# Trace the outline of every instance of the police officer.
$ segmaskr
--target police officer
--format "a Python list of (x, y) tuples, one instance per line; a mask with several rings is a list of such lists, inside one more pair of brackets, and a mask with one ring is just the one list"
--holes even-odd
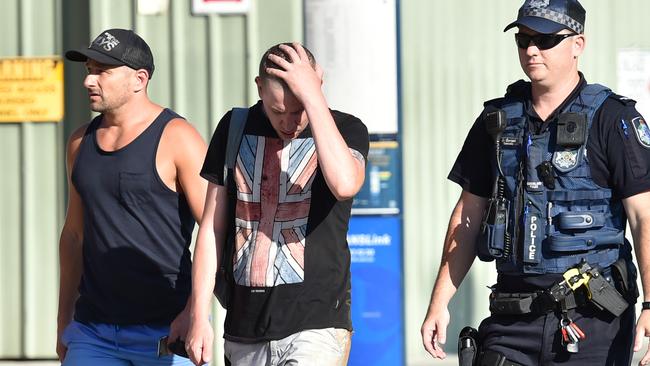
[[(462, 186), (463, 191), (451, 215), (440, 267), (421, 332), (425, 349), (435, 358), (445, 358), (446, 329), (450, 318), (447, 306), (475, 258), (496, 263), (498, 278), (490, 297), (490, 316), (481, 323), (477, 339), (480, 347), (475, 364), (482, 365), (630, 365), (633, 351), (640, 351), (644, 337), (650, 333), (650, 281), (650, 160), (650, 131), (646, 122), (634, 107), (634, 101), (615, 94), (607, 87), (588, 83), (578, 69), (578, 59), (585, 49), (585, 10), (577, 0), (525, 0), (516, 20), (504, 29), (518, 28), (515, 38), (521, 66), (530, 82), (519, 81), (509, 86), (504, 97), (489, 101), (471, 129), (448, 178)], [(643, 306), (635, 330), (636, 270), (632, 261), (632, 247), (625, 237), (626, 223), (630, 228), (643, 286)], [(650, 361), (650, 352), (645, 353), (642, 364)]]

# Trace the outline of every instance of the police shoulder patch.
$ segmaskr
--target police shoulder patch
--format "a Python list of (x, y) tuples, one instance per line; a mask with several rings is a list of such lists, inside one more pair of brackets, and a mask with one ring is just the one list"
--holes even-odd
[(640, 144), (645, 148), (650, 149), (650, 128), (645, 120), (640, 116), (638, 116), (631, 120), (632, 125), (633, 123), (635, 134)]

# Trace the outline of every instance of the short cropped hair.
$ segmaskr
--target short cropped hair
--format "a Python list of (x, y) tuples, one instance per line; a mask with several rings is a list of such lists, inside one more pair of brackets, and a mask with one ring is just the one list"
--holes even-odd
[[(265, 52), (261, 59), (259, 66), (259, 77), (264, 80), (269, 79), (275, 79), (277, 78), (267, 73), (266, 69), (269, 68), (279, 69), (281, 68), (267, 57), (272, 54), (280, 57), (289, 62), (292, 62), (288, 54), (280, 48), (280, 45), (286, 45), (293, 48), (293, 44), (288, 42), (274, 45)], [(303, 47), (307, 55), (312, 68), (316, 68), (316, 62), (312, 52), (303, 45)]]

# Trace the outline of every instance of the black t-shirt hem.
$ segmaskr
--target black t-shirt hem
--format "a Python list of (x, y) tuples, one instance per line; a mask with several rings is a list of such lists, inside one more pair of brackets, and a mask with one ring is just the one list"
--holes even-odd
[(219, 177), (214, 174), (202, 172), (201, 171), (200, 176), (209, 182), (214, 184), (216, 185), (223, 186), (223, 184), (220, 180)]
[[(620, 197), (621, 199), (625, 199), (630, 197), (650, 191), (650, 181), (646, 181), (648, 182), (639, 182), (640, 184), (636, 185), (628, 185), (625, 190), (621, 192), (621, 196)], [(646, 184), (642, 184), (640, 183), (648, 183)]]
[(279, 333), (273, 334), (268, 334), (264, 336), (252, 338), (248, 337), (240, 337), (231, 335), (225, 332), (223, 338), (229, 341), (241, 343), (255, 343), (279, 340), (287, 337), (299, 332), (307, 330), (311, 330), (331, 328), (336, 328), (345, 329), (349, 331), (353, 331), (352, 325), (348, 322), (338, 322), (324, 323), (320, 323), (306, 324), (302, 326)]
[(463, 190), (473, 194), (477, 196), (485, 198), (489, 198), (490, 194), (489, 192), (479, 192), (476, 188), (471, 186), (471, 181), (465, 178), (459, 173), (453, 171), (448, 175), (447, 179), (459, 185)]

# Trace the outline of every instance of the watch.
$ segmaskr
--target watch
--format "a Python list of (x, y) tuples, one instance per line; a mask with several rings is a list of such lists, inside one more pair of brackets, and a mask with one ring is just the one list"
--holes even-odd
[(645, 301), (641, 303), (642, 310), (650, 309), (650, 301)]

